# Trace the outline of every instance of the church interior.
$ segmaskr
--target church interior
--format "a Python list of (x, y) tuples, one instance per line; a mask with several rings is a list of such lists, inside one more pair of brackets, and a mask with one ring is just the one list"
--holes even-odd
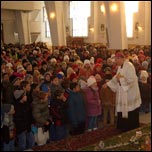
[[(1, 95), (1, 115), (1, 130), (8, 129), (8, 137), (6, 143), (6, 134), (5, 130), (1, 140), (1, 150), (4, 151), (69, 151), (128, 151), (151, 151), (151, 1), (1, 1)], [(118, 114), (122, 113), (122, 120), (124, 111), (130, 112), (128, 103), (127, 111), (125, 105), (119, 110), (118, 95), (120, 92), (116, 89), (114, 105), (110, 105), (104, 104), (104, 94), (101, 93), (105, 86), (111, 89), (109, 81), (111, 82), (116, 77), (120, 89), (129, 87), (128, 92), (132, 88), (131, 84), (137, 80), (137, 84), (139, 92), (139, 99), (134, 99), (131, 101), (140, 100), (140, 107), (136, 106), (138, 109), (138, 126), (131, 129), (125, 130), (118, 128), (118, 121), (124, 122), (118, 118)], [(90, 106), (91, 111), (95, 105), (89, 101), (91, 97), (87, 90), (95, 81), (98, 87), (98, 91), (93, 90), (93, 100), (100, 100), (100, 113), (96, 116), (90, 114), (87, 108)], [(122, 71), (127, 78), (122, 79), (117, 70), (119, 69), (115, 61), (122, 60)], [(127, 71), (124, 66), (126, 59), (129, 67), (133, 67), (134, 77), (130, 69)], [(78, 126), (71, 129), (78, 119), (85, 119)], [(91, 121), (97, 124), (92, 130), (88, 127)], [(42, 109), (45, 105), (46, 96), (48, 101), (45, 112)], [(15, 111), (13, 114), (8, 110), (12, 105)], [(16, 133), (12, 133), (11, 127), (9, 121), (13, 126)], [(107, 101), (111, 101), (112, 95), (108, 94)], [(126, 103), (130, 98), (127, 93)], [(125, 92), (122, 98), (124, 101), (126, 96)], [(90, 68), (83, 69), (88, 64)], [(40, 127), (42, 132), (38, 137)], [(79, 85), (79, 90), (77, 94), (77, 85)], [(83, 97), (84, 104), (80, 104)], [(55, 85), (57, 80), (60, 85)], [(58, 101), (63, 99), (63, 104)], [(35, 90), (38, 86), (40, 91)], [(44, 122), (43, 128), (40, 125)], [(47, 111), (50, 116), (46, 116)], [(76, 110), (79, 101), (78, 110)], [(27, 137), (29, 140), (26, 144)], [(27, 99), (23, 99), (25, 95)], [(26, 127), (30, 124), (30, 128)], [(42, 103), (39, 102), (44, 99)], [(63, 105), (66, 101), (68, 103)], [(83, 117), (83, 110), (85, 114)], [(142, 73), (144, 78), (142, 79)]]

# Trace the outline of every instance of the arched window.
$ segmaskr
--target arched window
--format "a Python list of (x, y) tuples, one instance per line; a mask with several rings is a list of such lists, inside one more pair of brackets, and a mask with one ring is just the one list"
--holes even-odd
[(90, 15), (90, 6), (91, 2), (89, 1), (71, 1), (70, 4), (70, 18), (72, 18), (73, 30), (72, 34), (74, 38), (75, 37), (84, 37), (88, 36), (88, 18)]

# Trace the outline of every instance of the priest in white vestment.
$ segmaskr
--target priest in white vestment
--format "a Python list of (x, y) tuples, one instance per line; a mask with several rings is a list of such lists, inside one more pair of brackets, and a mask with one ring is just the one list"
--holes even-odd
[(118, 52), (115, 56), (115, 61), (118, 66), (117, 72), (116, 74), (110, 81), (103, 85), (103, 87), (110, 87), (112, 91), (116, 92), (116, 106), (115, 113), (117, 117), (117, 128), (123, 130), (121, 131), (126, 131), (139, 127), (139, 109), (141, 105), (141, 98), (138, 84), (138, 80), (135, 69), (133, 65), (129, 60), (124, 57), (123, 53)]

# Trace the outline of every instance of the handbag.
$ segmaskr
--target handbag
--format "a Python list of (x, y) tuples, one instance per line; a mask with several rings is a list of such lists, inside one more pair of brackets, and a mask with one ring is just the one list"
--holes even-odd
[(46, 131), (44, 132), (42, 127), (39, 127), (37, 131), (36, 137), (36, 141), (37, 145), (41, 146), (42, 145), (46, 144), (48, 139), (49, 139), (49, 131)]

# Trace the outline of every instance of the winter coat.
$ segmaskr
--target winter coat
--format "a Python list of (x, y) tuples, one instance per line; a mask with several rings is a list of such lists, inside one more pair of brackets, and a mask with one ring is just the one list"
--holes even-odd
[(53, 123), (54, 122), (56, 126), (60, 126), (60, 125), (68, 123), (67, 122), (67, 118), (68, 120), (67, 115), (67, 104), (66, 100), (65, 102), (61, 100), (57, 99), (55, 99), (54, 98), (53, 103), (50, 107), (51, 114), (53, 119)]
[(46, 101), (47, 102), (43, 102), (38, 98), (36, 97), (36, 93), (35, 95), (33, 95), (32, 110), (33, 117), (36, 125), (37, 127), (41, 127), (45, 125), (46, 121), (49, 119), (49, 115), (48, 102)]
[(15, 112), (14, 116), (14, 120), (16, 128), (16, 133), (19, 134), (23, 132), (24, 131), (30, 131), (32, 122), (31, 108), (29, 103), (27, 102), (22, 103), (19, 101), (15, 101), (14, 106)]
[(87, 116), (97, 116), (101, 114), (101, 102), (99, 97), (99, 93), (97, 89), (96, 91), (92, 90), (90, 87), (86, 87), (88, 88), (83, 89), (85, 95), (86, 101), (86, 110)]
[(151, 92), (150, 87), (148, 83), (145, 83), (139, 82), (140, 96), (141, 94), (142, 103), (147, 103), (151, 102)]
[(73, 126), (76, 126), (81, 123), (85, 121), (85, 107), (84, 103), (85, 103), (83, 96), (80, 92), (76, 92), (70, 91), (69, 94), (68, 99), (67, 103), (68, 101), (68, 113), (69, 119)]
[(101, 88), (100, 93), (100, 97), (102, 102), (102, 106), (104, 106), (115, 107), (116, 95), (116, 93), (112, 91), (109, 87), (105, 88)]

